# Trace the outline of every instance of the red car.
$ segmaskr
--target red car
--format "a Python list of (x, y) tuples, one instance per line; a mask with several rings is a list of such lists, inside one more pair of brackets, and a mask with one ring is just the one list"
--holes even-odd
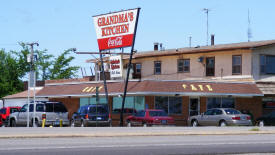
[(162, 110), (156, 109), (145, 109), (147, 110), (143, 110), (139, 111), (135, 114), (127, 117), (126, 120), (127, 126), (142, 126), (147, 127), (145, 126), (163, 125), (175, 125), (174, 119), (172, 117), (168, 116), (166, 112)]
[(3, 107), (5, 108), (1, 108), (0, 111), (0, 126), (4, 126), (5, 124), (5, 122), (11, 113), (17, 112), (22, 108), (20, 107)]

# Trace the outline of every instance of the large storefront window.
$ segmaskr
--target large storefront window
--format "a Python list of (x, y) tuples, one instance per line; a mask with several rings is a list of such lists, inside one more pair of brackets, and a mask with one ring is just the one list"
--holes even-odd
[[(142, 96), (130, 96), (125, 98), (124, 113), (132, 113), (136, 112), (140, 110), (144, 110), (145, 108), (145, 98)], [(122, 104), (122, 99), (124, 98), (120, 97), (113, 97), (113, 113), (119, 113), (121, 112)]]
[(211, 98), (207, 98), (207, 109), (218, 108), (234, 108), (235, 106), (235, 102), (234, 98), (229, 98), (213, 97), (209, 97)]
[(155, 108), (158, 109), (162, 109), (168, 113), (169, 114), (181, 114), (182, 112), (182, 97), (170, 97), (160, 96), (156, 96), (155, 99)]
[(266, 97), (262, 99), (263, 107), (263, 108), (268, 109), (275, 109), (275, 98), (270, 97)]
[[(88, 98), (80, 98), (80, 106), (89, 105), (93, 104), (97, 104), (96, 101), (96, 97), (92, 97)], [(104, 97), (100, 97), (99, 100), (98, 104), (107, 104), (106, 98)]]

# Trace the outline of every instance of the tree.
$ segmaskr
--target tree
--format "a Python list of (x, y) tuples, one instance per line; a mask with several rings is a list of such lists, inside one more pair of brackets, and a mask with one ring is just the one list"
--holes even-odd
[(19, 67), (18, 63), (15, 58), (10, 55), (12, 54), (6, 53), (4, 49), (3, 49), (1, 50), (0, 51), (0, 98), (4, 96), (18, 92), (23, 90), (23, 83), (20, 79), (21, 73), (19, 70), (20, 70), (20, 65)]
[(53, 66), (50, 70), (51, 76), (50, 74), (50, 79), (67, 79), (77, 77), (76, 73), (79, 68), (78, 66), (70, 66), (70, 62), (75, 58), (72, 56), (68, 56), (73, 50), (71, 49), (67, 49), (69, 50), (65, 50), (61, 55), (56, 58), (53, 64)]
[[(53, 64), (52, 59), (54, 56), (50, 54), (46, 54), (47, 50), (46, 49), (42, 51), (40, 50), (34, 50), (34, 55), (37, 55), (37, 59), (34, 63), (34, 66), (33, 66), (36, 72), (36, 75), (37, 79), (41, 80), (45, 80), (49, 79), (50, 75), (50, 66)], [(30, 55), (30, 50), (26, 44), (24, 43), (20, 43), (21, 47), (23, 48), (20, 52), (14, 51), (11, 52), (15, 55), (16, 55), (19, 66), (20, 78), (23, 78), (30, 70), (30, 65), (27, 61), (27, 57), (29, 53)]]

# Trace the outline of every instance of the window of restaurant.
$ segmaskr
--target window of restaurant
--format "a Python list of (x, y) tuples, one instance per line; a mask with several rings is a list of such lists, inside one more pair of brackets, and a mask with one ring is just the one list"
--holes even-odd
[(178, 71), (179, 73), (184, 72), (190, 72), (190, 59), (179, 59), (178, 62)]
[[(80, 107), (86, 105), (88, 105), (97, 104), (96, 101), (96, 97), (92, 97), (88, 98), (80, 98)], [(98, 104), (103, 104), (107, 104), (106, 97), (99, 97), (99, 101)]]
[(155, 61), (154, 64), (154, 74), (161, 74), (161, 61)]
[(275, 109), (275, 98), (269, 97), (264, 97), (263, 99), (262, 97), (263, 108), (268, 109)]
[(210, 97), (208, 98), (207, 99), (207, 109), (218, 108), (234, 108), (235, 106), (235, 100), (234, 98), (218, 97)]
[(169, 115), (172, 114), (181, 114), (182, 112), (182, 97), (176, 97), (160, 96), (156, 96), (155, 99), (155, 108), (157, 109), (161, 109), (168, 113)]
[(232, 74), (234, 75), (241, 74), (242, 66), (242, 56), (240, 55), (233, 55), (232, 58)]
[[(134, 113), (138, 111), (146, 109), (145, 108), (145, 97), (143, 96), (128, 96), (125, 98), (124, 113)], [(113, 97), (113, 101), (112, 112), (115, 113), (119, 113), (121, 112), (122, 104), (122, 97)]]
[(275, 56), (273, 55), (260, 55), (260, 70), (261, 74), (275, 74)]
[(215, 76), (215, 58), (213, 57), (208, 57), (210, 58), (206, 58), (206, 76)]

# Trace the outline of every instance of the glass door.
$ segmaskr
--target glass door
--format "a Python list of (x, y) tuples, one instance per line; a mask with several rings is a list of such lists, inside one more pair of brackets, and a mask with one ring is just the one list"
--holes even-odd
[(189, 116), (198, 115), (200, 114), (200, 104), (199, 97), (191, 97), (189, 100)]

